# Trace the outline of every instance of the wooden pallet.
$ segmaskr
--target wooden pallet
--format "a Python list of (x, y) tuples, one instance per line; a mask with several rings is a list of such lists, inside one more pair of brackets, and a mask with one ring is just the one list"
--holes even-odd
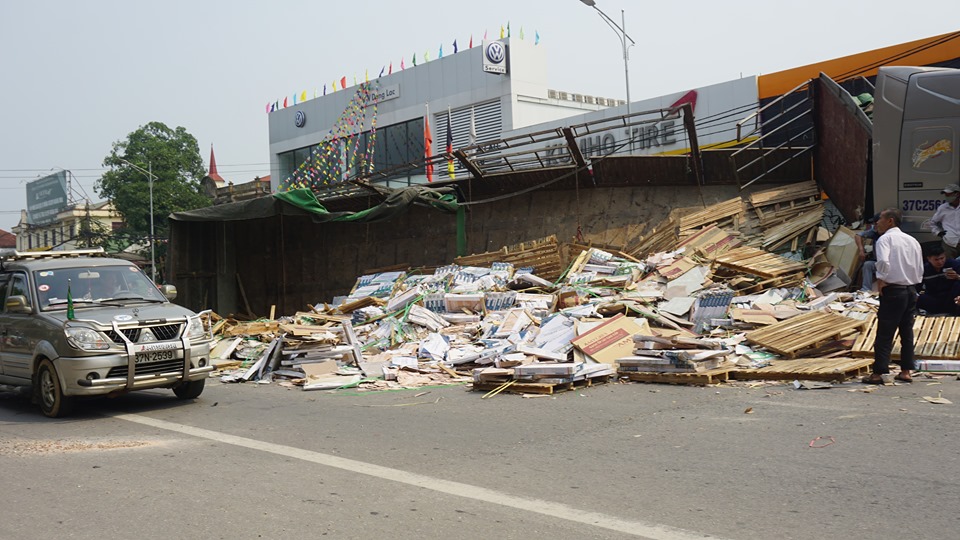
[(703, 386), (713, 384), (718, 384), (729, 380), (729, 375), (735, 368), (731, 365), (701, 372), (687, 373), (667, 373), (621, 371), (617, 374), (632, 381), (688, 385)]
[(756, 369), (738, 368), (731, 375), (734, 380), (793, 380), (842, 381), (864, 375), (869, 373), (873, 360), (862, 358), (805, 358), (790, 360), (775, 360), (768, 366)]
[[(960, 358), (960, 317), (940, 316), (936, 317), (916, 316), (913, 327), (915, 348), (915, 357), (919, 359), (946, 360), (956, 360)], [(851, 354), (856, 357), (873, 358), (876, 335), (877, 320), (874, 315), (865, 321), (866, 325), (864, 330), (855, 342)], [(894, 347), (891, 355), (891, 359), (899, 359), (901, 348), (899, 341), (899, 332), (895, 332)]]
[(720, 266), (734, 270), (769, 279), (775, 278), (787, 274), (792, 274), (804, 271), (807, 267), (802, 263), (756, 248), (744, 246), (729, 250), (717, 257), (716, 261)]
[(712, 224), (723, 224), (729, 221), (734, 229), (739, 228), (739, 224), (743, 217), (744, 211), (744, 207), (743, 200), (739, 197), (720, 202), (680, 217), (678, 221), (678, 227), (680, 232), (696, 228), (700, 228)]
[[(552, 394), (563, 391), (572, 390), (578, 388), (589, 387), (610, 382), (612, 375), (603, 375), (595, 377), (578, 380), (572, 382), (552, 383), (526, 382), (516, 382), (505, 388), (502, 392), (515, 393)], [(493, 391), (503, 386), (504, 382), (474, 382), (472, 388), (476, 391)]]
[(818, 346), (829, 341), (841, 339), (857, 331), (866, 324), (866, 321), (849, 318), (841, 315), (820, 311), (812, 311), (747, 333), (746, 338), (749, 342), (766, 348), (788, 358), (796, 358), (803, 350)]

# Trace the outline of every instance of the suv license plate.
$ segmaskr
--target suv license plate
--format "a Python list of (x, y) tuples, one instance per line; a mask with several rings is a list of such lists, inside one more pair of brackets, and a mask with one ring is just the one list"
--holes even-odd
[(178, 351), (170, 350), (158, 351), (138, 353), (135, 354), (135, 364), (149, 363), (173, 360), (179, 357)]

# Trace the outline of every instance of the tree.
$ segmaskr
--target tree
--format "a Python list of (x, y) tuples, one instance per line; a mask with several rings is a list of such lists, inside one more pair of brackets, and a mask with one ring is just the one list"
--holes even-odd
[[(110, 168), (97, 182), (95, 188), (100, 196), (111, 201), (124, 220), (126, 229), (123, 233), (142, 240), (146, 245), (150, 234), (150, 189), (148, 171), (153, 173), (153, 215), (155, 239), (165, 239), (168, 234), (168, 217), (171, 213), (208, 206), (212, 201), (202, 192), (201, 181), (205, 173), (196, 139), (181, 126), (173, 130), (161, 122), (151, 122), (129, 134), (125, 140), (114, 142), (110, 154), (103, 160), (103, 165)], [(166, 243), (158, 243), (158, 248)]]

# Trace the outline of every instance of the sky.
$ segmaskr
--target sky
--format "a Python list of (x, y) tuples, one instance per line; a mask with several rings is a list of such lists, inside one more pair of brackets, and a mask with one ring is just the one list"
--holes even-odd
[[(396, 66), (426, 52), (435, 60), (441, 44), (448, 55), (455, 39), (463, 49), (472, 35), (476, 45), (487, 31), (492, 39), (509, 23), (512, 37), (533, 40), (537, 32), (547, 52), (548, 87), (569, 92), (625, 99), (624, 65), (619, 37), (592, 8), (577, 0), (487, 0), (483, 2), (360, 1), (167, 0), (160, 2), (89, 0), (2, 1), (0, 11), (0, 230), (15, 227), (26, 204), (25, 183), (63, 169), (70, 171), (77, 199), (102, 200), (94, 187), (113, 144), (152, 120), (184, 128), (196, 138), (205, 164), (213, 145), (220, 175), (239, 184), (270, 173), (266, 104), (306, 90), (309, 95), (334, 79), (373, 76), (391, 61)], [(636, 101), (747, 76), (764, 74), (960, 29), (955, 1), (929, 0), (911, 10), (901, 1), (878, 0), (864, 4), (813, 0), (803, 2), (737, 1), (642, 2), (623, 0), (597, 0), (596, 6), (619, 23), (622, 9), (627, 33), (637, 44), (629, 49), (630, 95)]]

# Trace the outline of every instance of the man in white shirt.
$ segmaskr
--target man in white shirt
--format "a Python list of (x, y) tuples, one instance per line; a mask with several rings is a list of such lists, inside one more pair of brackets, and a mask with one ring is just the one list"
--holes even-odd
[(948, 258), (958, 258), (960, 251), (958, 247), (960, 240), (960, 187), (956, 184), (948, 184), (941, 192), (947, 200), (937, 208), (929, 223), (930, 230), (941, 238), (944, 250)]
[(894, 207), (882, 211), (876, 224), (877, 230), (881, 235), (876, 245), (877, 264), (876, 269), (877, 287), (880, 294), (880, 304), (877, 316), (877, 329), (874, 347), (874, 361), (871, 374), (862, 380), (867, 384), (884, 384), (883, 375), (888, 374), (894, 334), (899, 329), (901, 346), (900, 363), (901, 371), (894, 379), (904, 382), (912, 382), (911, 371), (915, 369), (913, 325), (916, 311), (917, 287), (922, 281), (923, 271), (923, 257), (920, 244), (916, 239), (902, 232), (899, 227), (902, 221), (902, 212)]

